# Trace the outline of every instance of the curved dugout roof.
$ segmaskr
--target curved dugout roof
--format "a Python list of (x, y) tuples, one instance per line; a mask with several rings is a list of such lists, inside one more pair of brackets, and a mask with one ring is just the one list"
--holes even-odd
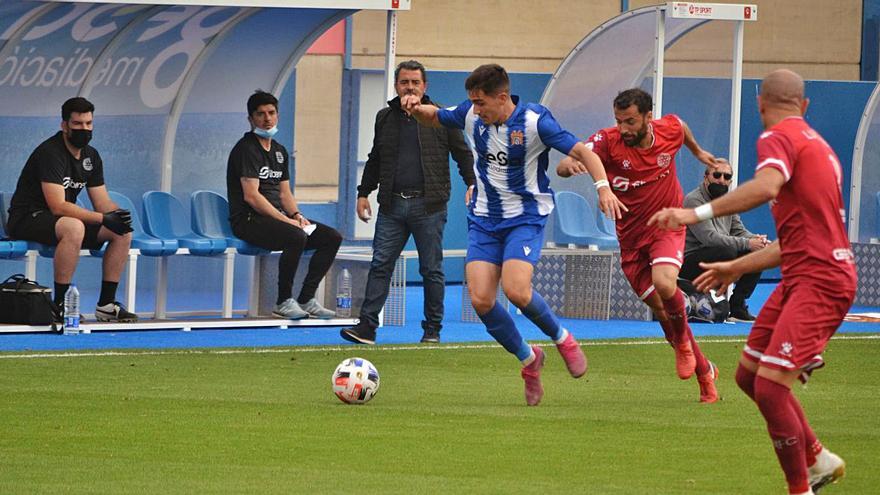
[(873, 239), (880, 238), (880, 169), (877, 165), (880, 161), (880, 86), (876, 86), (865, 108), (856, 137), (852, 165), (852, 188), (849, 209), (849, 237), (852, 242), (869, 242)]
[[(656, 19), (658, 6), (649, 6), (624, 13), (598, 26), (574, 47), (555, 72), (542, 97), (541, 103), (549, 108), (560, 124), (581, 139), (585, 139), (600, 129), (614, 125), (612, 102), (617, 93), (626, 88), (639, 87), (653, 93)], [(729, 148), (730, 80), (718, 79), (701, 88), (703, 114), (713, 116), (705, 122), (690, 116), (686, 119), (693, 129), (698, 122), (701, 132), (700, 141), (703, 147), (719, 152)], [(713, 21), (702, 19), (680, 19), (667, 15), (665, 21), (665, 50), (669, 48), (692, 31)], [(703, 166), (685, 152), (677, 160), (679, 177), (686, 190), (702, 175)], [(555, 176), (555, 167), (551, 167), (553, 189), (575, 191), (587, 198), (595, 197), (594, 187), (589, 181), (562, 180)], [(667, 76), (664, 83), (663, 113), (681, 113), (686, 109), (676, 96), (688, 91), (671, 84)], [(724, 48), (732, 45), (730, 40), (719, 40), (719, 45)]]
[[(280, 94), (301, 56), (324, 31), (361, 8), (385, 9), (408, 8), (409, 0), (350, 0), (286, 2), (275, 0), (246, 0), (237, 6), (223, 5), (222, 0), (184, 1), (172, 6), (167, 0), (157, 0), (154, 5), (127, 3), (44, 2), (27, 0), (5, 0), (0, 3), (0, 131), (9, 129), (0, 148), (26, 149), (23, 157), (15, 156), (16, 163), (23, 163), (32, 148), (30, 132), (39, 136), (34, 146), (47, 136), (45, 118), (57, 129), (61, 104), (73, 95), (85, 96), (95, 103), (101, 153), (124, 157), (140, 165), (126, 178), (141, 181), (141, 188), (169, 189), (168, 169), (178, 161), (178, 133), (188, 129), (210, 144), (211, 126), (186, 117), (229, 112), (243, 114), (246, 97), (257, 87)], [(14, 119), (35, 118), (41, 125), (26, 124), (16, 133)], [(213, 116), (221, 134), (223, 125)]]

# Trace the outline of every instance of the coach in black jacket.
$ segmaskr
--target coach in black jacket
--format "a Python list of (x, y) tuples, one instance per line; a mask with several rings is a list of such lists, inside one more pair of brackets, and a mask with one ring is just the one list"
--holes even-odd
[(399, 64), (395, 71), (395, 88), (398, 96), (377, 113), (373, 146), (368, 158), (358, 190), (357, 213), (361, 220), (368, 221), (372, 215), (368, 195), (378, 186), (379, 209), (373, 242), (373, 255), (358, 326), (341, 330), (342, 338), (356, 343), (374, 344), (379, 313), (385, 304), (395, 263), (411, 234), (414, 238), (419, 257), (419, 269), (424, 285), (424, 313), (422, 342), (438, 342), (444, 308), (444, 274), (442, 270), (442, 237), (447, 218), (447, 204), (450, 194), (449, 153), (458, 164), (459, 173), (467, 186), (466, 201), (469, 201), (474, 183), (473, 156), (460, 131), (422, 126), (400, 108), (400, 97), (409, 94), (419, 95), (426, 104), (430, 102), (425, 90), (427, 86), (424, 66), (415, 60)]

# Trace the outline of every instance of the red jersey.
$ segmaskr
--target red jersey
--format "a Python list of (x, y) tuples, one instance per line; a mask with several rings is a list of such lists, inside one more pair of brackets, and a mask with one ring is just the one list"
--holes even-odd
[(603, 129), (592, 135), (585, 143), (602, 161), (614, 193), (628, 209), (616, 223), (617, 236), (622, 249), (634, 249), (651, 242), (657, 231), (656, 227), (648, 227), (647, 223), (653, 214), (666, 207), (682, 207), (683, 193), (676, 174), (675, 155), (684, 143), (684, 133), (680, 119), (673, 113), (651, 122), (655, 142), (648, 148), (642, 149), (625, 145), (617, 127)]
[(768, 167), (776, 169), (782, 173), (786, 181), (775, 200), (769, 204), (775, 221), (782, 254), (781, 270), (784, 282), (807, 279), (824, 283), (847, 284), (843, 287), (855, 288), (856, 277), (853, 255), (845, 227), (845, 213), (841, 191), (843, 174), (838, 158), (827, 142), (800, 117), (788, 117), (760, 135), (757, 143), (758, 163), (756, 171)]

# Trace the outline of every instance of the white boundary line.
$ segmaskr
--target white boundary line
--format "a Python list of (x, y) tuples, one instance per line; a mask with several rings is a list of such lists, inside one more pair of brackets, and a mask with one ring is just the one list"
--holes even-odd
[[(379, 346), (340, 346), (265, 348), (235, 349), (181, 349), (162, 351), (148, 351), (64, 352), (15, 354), (17, 353), (0, 354), (0, 359), (76, 358), (83, 357), (149, 356), (178, 355), (224, 355), (326, 352), (357, 350), (389, 352), (397, 351), (455, 349), (477, 349), (496, 348), (499, 344), (492, 342), (483, 343), (440, 345), (400, 345), (390, 344)], [(668, 344), (665, 340), (653, 339), (644, 339), (640, 340), (612, 340), (580, 341), (581, 346), (623, 346)], [(728, 338), (712, 337), (698, 340), (699, 343), (730, 343), (745, 342), (747, 338), (736, 336)], [(867, 335), (841, 335), (833, 337), (832, 340), (880, 340), (880, 334), (871, 334)], [(543, 347), (549, 347), (555, 344), (547, 342), (534, 344)]]

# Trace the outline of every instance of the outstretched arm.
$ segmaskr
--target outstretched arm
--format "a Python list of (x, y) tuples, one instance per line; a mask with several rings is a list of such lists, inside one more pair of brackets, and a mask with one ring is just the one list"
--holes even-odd
[(649, 221), (647, 225), (656, 225), (660, 229), (674, 230), (684, 225), (691, 225), (711, 218), (725, 216), (749, 210), (759, 205), (774, 199), (785, 182), (785, 177), (778, 169), (767, 167), (757, 171), (754, 178), (740, 186), (732, 192), (694, 209), (666, 208), (654, 214)]
[(781, 249), (778, 241), (774, 241), (765, 248), (731, 261), (712, 263), (700, 263), (700, 267), (706, 270), (693, 281), (695, 288), (701, 292), (707, 292), (710, 288), (720, 292), (725, 292), (728, 286), (740, 278), (745, 273), (755, 273), (781, 265)]
[(420, 97), (413, 95), (404, 95), (401, 99), (401, 106), (405, 111), (413, 116), (421, 125), (429, 127), (442, 127), (437, 116), (438, 108), (431, 104), (422, 104)]
[(562, 160), (557, 167), (557, 174), (561, 177), (568, 177), (588, 173), (592, 178), (597, 189), (599, 207), (608, 217), (616, 220), (622, 218), (622, 212), (628, 211), (627, 207), (621, 202), (611, 190), (604, 167), (599, 157), (579, 141), (571, 150), (568, 157)]
[(691, 130), (685, 121), (680, 119), (680, 121), (684, 134), (684, 144), (698, 160), (711, 169), (717, 168), (715, 155), (701, 148)]

